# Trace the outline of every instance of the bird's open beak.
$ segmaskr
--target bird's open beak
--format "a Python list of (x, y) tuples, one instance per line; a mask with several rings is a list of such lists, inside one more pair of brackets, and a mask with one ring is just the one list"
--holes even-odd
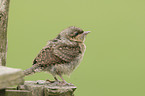
[(82, 34), (86, 35), (92, 31), (86, 31)]

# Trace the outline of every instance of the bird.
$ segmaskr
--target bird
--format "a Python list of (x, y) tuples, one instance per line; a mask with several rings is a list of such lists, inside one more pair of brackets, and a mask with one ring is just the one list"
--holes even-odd
[(36, 73), (36, 72), (40, 72), (44, 71), (50, 73), (54, 77), (55, 81), (59, 81), (57, 77), (58, 76), (62, 79), (62, 83), (64, 84), (68, 84), (67, 83), (62, 76), (65, 75), (71, 76), (70, 75), (78, 66), (82, 60), (86, 49), (86, 47), (84, 43), (86, 37), (89, 32), (90, 34), (90, 31), (84, 31), (80, 28), (74, 26), (70, 26), (59, 33), (56, 38), (53, 39), (48, 41), (45, 47), (42, 48), (42, 49), (33, 61), (33, 63), (32, 67), (25, 70), (24, 69), (24, 74), (25, 76)]

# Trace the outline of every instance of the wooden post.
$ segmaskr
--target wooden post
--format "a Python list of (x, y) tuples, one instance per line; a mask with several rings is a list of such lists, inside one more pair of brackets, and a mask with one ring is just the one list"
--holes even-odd
[(8, 16), (9, 2), (9, 0), (0, 0), (0, 65), (6, 66), (4, 65), (6, 65), (6, 61), (7, 49), (7, 30)]
[(59, 82), (55, 82), (53, 83), (47, 82), (43, 80), (40, 80), (36, 81), (25, 81), (24, 85), (19, 85), (18, 88), (20, 90), (27, 90), (32, 92), (32, 96), (74, 96), (74, 94), (73, 94), (76, 89), (76, 88), (73, 84), (69, 85), (59, 85)]
[[(0, 66), (3, 66), (1, 65), (5, 66), (6, 65), (6, 61), (7, 49), (7, 29), (8, 15), (9, 4), (9, 0), (0, 0)], [(0, 96), (5, 96), (5, 89), (0, 89)]]
[(8, 15), (9, 1), (10, 0), (0, 0), (0, 65), (1, 65), (5, 66), (6, 64), (6, 59), (7, 45), (7, 29)]

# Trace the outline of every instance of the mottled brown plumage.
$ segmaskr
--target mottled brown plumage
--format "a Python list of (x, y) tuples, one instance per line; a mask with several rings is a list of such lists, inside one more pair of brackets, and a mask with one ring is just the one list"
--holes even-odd
[(48, 41), (48, 43), (40, 52), (36, 57), (33, 62), (33, 66), (31, 68), (24, 70), (25, 75), (28, 75), (36, 72), (45, 71), (50, 73), (54, 76), (55, 80), (59, 80), (56, 77), (56, 75), (60, 76), (64, 83), (66, 82), (62, 77), (62, 75), (70, 75), (70, 74), (79, 64), (82, 59), (83, 56), (85, 51), (85, 43), (84, 45), (85, 36), (90, 32), (85, 32), (81, 29), (73, 26), (62, 31), (55, 39)]

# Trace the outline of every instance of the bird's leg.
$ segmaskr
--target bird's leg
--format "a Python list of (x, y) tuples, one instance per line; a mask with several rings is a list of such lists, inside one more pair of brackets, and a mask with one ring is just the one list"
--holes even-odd
[(62, 75), (59, 74), (59, 75), (62, 80), (63, 85), (64, 84), (69, 84), (63, 79)]
[(71, 85), (72, 86), (74, 84), (68, 83), (63, 79), (63, 78), (61, 74), (59, 74), (59, 75), (62, 80), (63, 81), (59, 84), (66, 85)]
[(51, 82), (49, 83), (54, 83), (56, 81), (59, 82), (59, 81), (56, 76), (53, 76), (55, 80), (55, 81), (52, 81), (48, 79), (45, 81)]
[(55, 75), (54, 77), (55, 81), (59, 81), (59, 80)]

